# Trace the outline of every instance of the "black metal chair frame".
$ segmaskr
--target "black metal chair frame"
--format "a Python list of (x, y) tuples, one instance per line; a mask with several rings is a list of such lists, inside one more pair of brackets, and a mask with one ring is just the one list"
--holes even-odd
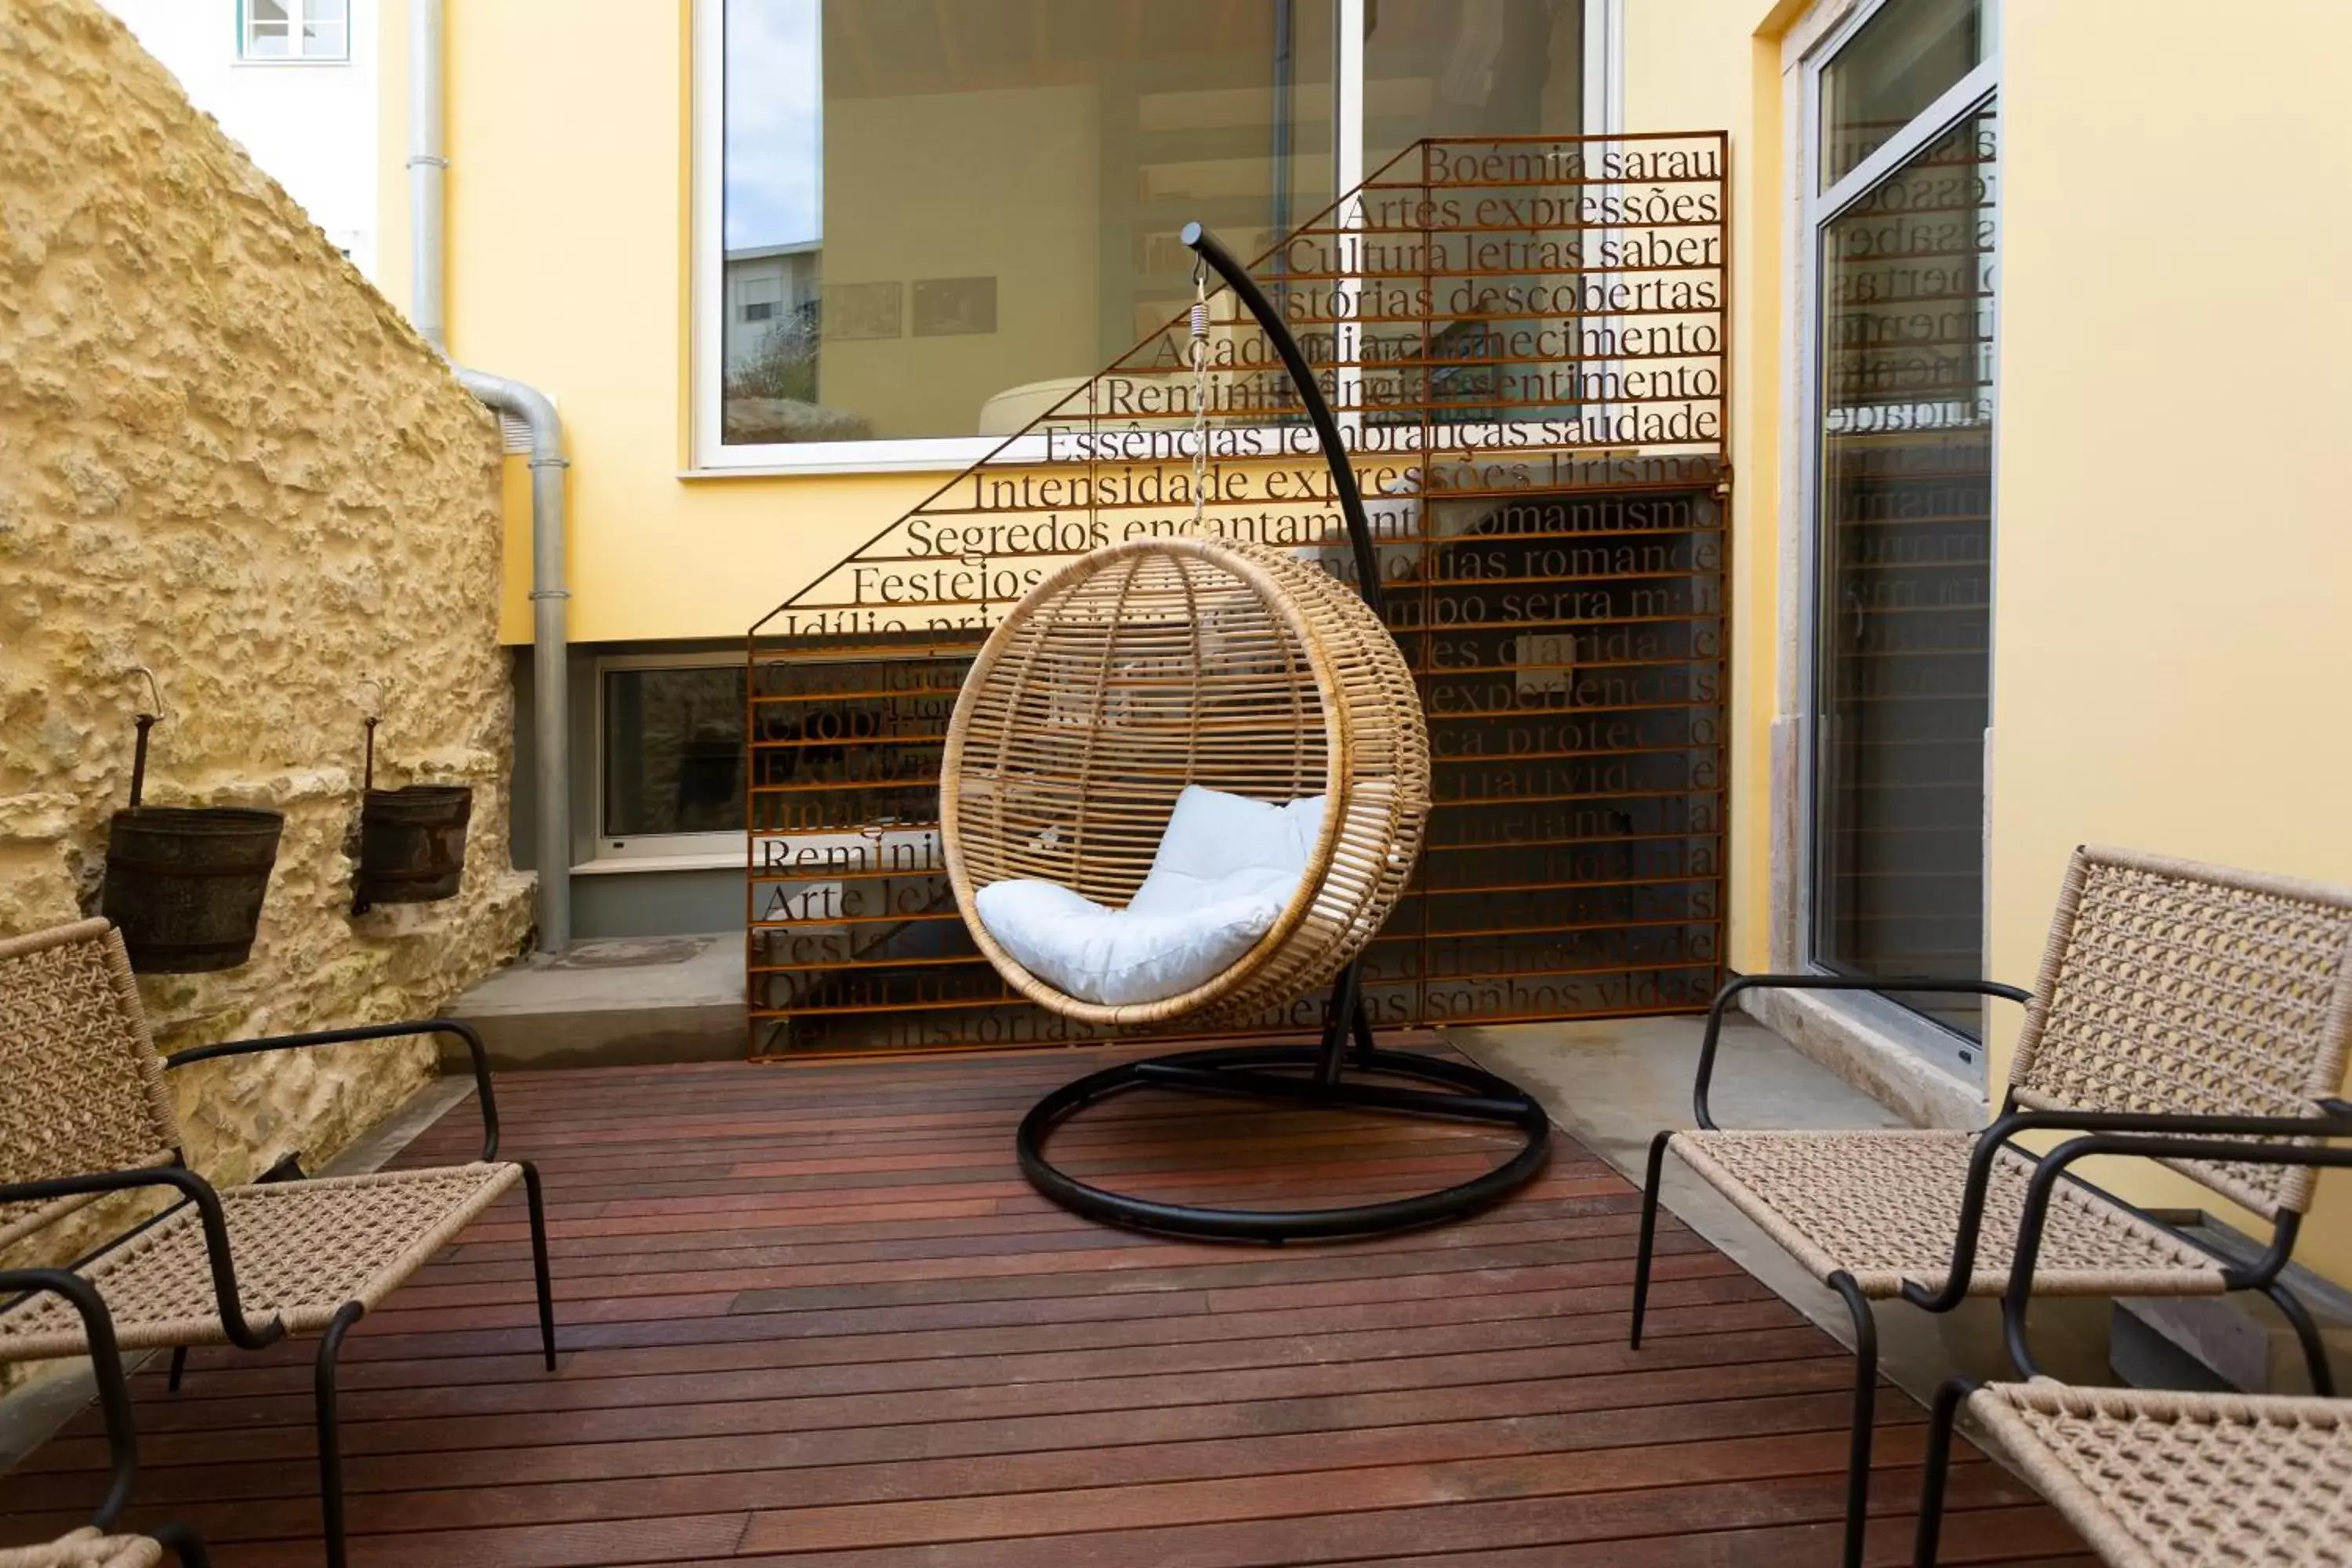
[[(2217, 1118), (2232, 1125), (2208, 1129), (2210, 1132), (2234, 1134), (2234, 1139), (2197, 1139), (2112, 1132), (2079, 1136), (2061, 1145), (2040, 1160), (2022, 1211), (2010, 1283), (2002, 1298), (2003, 1344), (2020, 1379), (2029, 1381), (2039, 1375), (2030, 1347), (2028, 1331), (2032, 1275), (2038, 1258), (2049, 1205), (2068, 1167), (2081, 1159), (2095, 1155), (2208, 1160), (2324, 1168), (2352, 1168), (2352, 1147), (2331, 1145), (2299, 1147), (2243, 1140), (2276, 1131), (2276, 1120)], [(1960, 1409), (1980, 1384), (1973, 1378), (1959, 1375), (1941, 1384), (1933, 1402), (1915, 1546), (1915, 1568), (1934, 1568), (1937, 1556), (1954, 1431)], [(2326, 1354), (2299, 1304), (2288, 1316), (2303, 1346), (2314, 1394), (2334, 1396)], [(2332, 1115), (2305, 1133), (2352, 1139), (2352, 1106), (2339, 1100), (2325, 1102)]]
[[(180, 1200), (75, 1262), (77, 1268), (102, 1257), (150, 1226), (192, 1205), (197, 1213), (224, 1332), (232, 1344), (247, 1351), (265, 1349), (285, 1336), (284, 1323), (275, 1319), (257, 1331), (242, 1309), (232, 1247), (219, 1195), (211, 1184), (184, 1164), (184, 1152), (175, 1150), (168, 1165), (98, 1173), (19, 1184), (0, 1184), (0, 1202), (44, 1202), (62, 1197), (163, 1186), (177, 1192)], [(279, 1050), (422, 1036), (452, 1035), (468, 1049), (484, 1130), (481, 1161), (496, 1160), (500, 1131), (486, 1046), (472, 1026), (455, 1019), (436, 1018), (264, 1037), (192, 1047), (163, 1058), (166, 1070), (206, 1061)], [(314, 1385), (323, 1534), (329, 1568), (344, 1568), (346, 1552), (338, 1419), (337, 1364), (343, 1340), (366, 1311), (363, 1303), (353, 1300), (339, 1309), (322, 1333), (315, 1359)], [(531, 1161), (515, 1161), (524, 1174), (543, 1363), (550, 1373), (556, 1365), (553, 1308), (541, 1176)], [(167, 1385), (176, 1393), (184, 1373), (187, 1347), (177, 1347), (172, 1352)], [(291, 1157), (263, 1176), (264, 1181), (304, 1178)]]
[[(2019, 1110), (2012, 1094), (2004, 1096), (2000, 1113), (1977, 1135), (1957, 1220), (1952, 1264), (1944, 1289), (1931, 1292), (1906, 1280), (1899, 1298), (1927, 1312), (1951, 1312), (1969, 1297), (1990, 1179), (1998, 1158), (2020, 1133), (2046, 1131), (2089, 1134), (2240, 1136), (2325, 1134), (2334, 1129), (2336, 1101), (2325, 1102), (2326, 1117), (2260, 1119), (2176, 1114)], [(1731, 1003), (1746, 990), (1778, 989), (1970, 994), (2028, 1003), (2032, 993), (2000, 982), (1942, 978), (1762, 973), (1738, 977), (1719, 990), (1707, 1016), (1695, 1081), (1692, 1111), (1700, 1131), (1720, 1130), (1709, 1106), (1711, 1082), (1724, 1016)], [(2332, 1395), (2332, 1379), (2320, 1333), (2308, 1310), (2280, 1279), (2296, 1243), (2303, 1215), (2292, 1210), (2279, 1214), (2263, 1252), (2249, 1263), (2233, 1259), (2078, 1177), (2067, 1177), (2219, 1260), (2226, 1290), (2259, 1290), (2276, 1305), (2295, 1332), (2315, 1390)], [(1851, 1275), (1841, 1269), (1827, 1278), (1851, 1316), (1855, 1363), (1843, 1563), (1846, 1568), (1860, 1568), (1864, 1548), (1879, 1352), (1873, 1304)], [(1675, 1128), (1656, 1133), (1648, 1150), (1638, 1241), (1630, 1343), (1640, 1347), (1650, 1277), (1664, 1161)], [(2049, 1157), (2014, 1150), (2046, 1171)]]
[[(0, 1300), (13, 1300), (45, 1290), (65, 1299), (81, 1317), (87, 1335), (109, 1453), (109, 1487), (90, 1522), (101, 1533), (110, 1533), (130, 1500), (135, 1482), (138, 1459), (134, 1415), (125, 1371), (113, 1331), (111, 1317), (97, 1289), (80, 1277), (60, 1268), (0, 1269)], [(173, 1552), (184, 1568), (209, 1568), (209, 1559), (202, 1537), (190, 1528), (174, 1524), (155, 1526), (147, 1533)]]
[[(1055, 1203), (1088, 1217), (1140, 1230), (1200, 1238), (1275, 1243), (1386, 1234), (1450, 1221), (1490, 1205), (1533, 1179), (1549, 1160), (1549, 1120), (1538, 1102), (1510, 1082), (1474, 1066), (1376, 1047), (1360, 1001), (1361, 957), (1344, 967), (1335, 981), (1319, 1045), (1215, 1047), (1120, 1064), (1066, 1085), (1035, 1104), (1021, 1123), (1014, 1140), (1020, 1168), (1034, 1188)], [(1523, 1142), (1509, 1159), (1468, 1182), (1382, 1203), (1307, 1210), (1241, 1210), (1160, 1203), (1083, 1183), (1052, 1164), (1045, 1148), (1055, 1126), (1087, 1106), (1127, 1090), (1149, 1086), (1320, 1107), (1470, 1121), (1518, 1131)], [(1281, 314), (1244, 268), (1202, 225), (1192, 222), (1182, 229), (1181, 240), (1235, 292), (1273, 344), (1317, 432), (1349, 537), (1360, 594), (1377, 616), (1382, 608), (1380, 566), (1364, 506), (1333, 414)], [(1410, 1089), (1348, 1078), (1350, 1071), (1433, 1086)]]

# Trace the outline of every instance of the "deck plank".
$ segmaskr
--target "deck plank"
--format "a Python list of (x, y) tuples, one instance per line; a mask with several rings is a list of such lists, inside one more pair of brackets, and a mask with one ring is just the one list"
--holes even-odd
[[(1645, 1348), (1623, 1345), (1638, 1194), (1564, 1138), (1539, 1182), (1473, 1222), (1370, 1242), (1272, 1249), (1152, 1239), (1091, 1226), (1038, 1199), (1013, 1167), (1011, 1131), (1031, 1101), (1102, 1053), (1045, 1051), (946, 1059), (599, 1069), (510, 1078), (499, 1085), (505, 1150), (538, 1159), (548, 1183), (563, 1355), (551, 1377), (537, 1366), (527, 1233), (519, 1202), (502, 1202), (359, 1327), (345, 1354), (344, 1429), (354, 1568), (621, 1568), (686, 1562), (820, 1568), (1258, 1568), (1381, 1563), (1394, 1568), (1768, 1568), (1834, 1560), (1849, 1363), (1834, 1343), (1689, 1230), (1666, 1223)], [(1055, 1143), (1070, 1170), (1170, 1200), (1257, 1205), (1372, 1201), (1483, 1169), (1504, 1147), (1489, 1131), (1137, 1094), (1098, 1109)], [(227, 1568), (316, 1563), (308, 1344), (196, 1352), (181, 1393), (136, 1378), (145, 1468), (133, 1518), (180, 1517), (207, 1532)], [(2056, 1568), (2088, 1561), (2062, 1521), (1973, 1454), (1955, 1471), (1949, 1561)], [(97, 1489), (104, 1446), (87, 1415), (0, 1483), (0, 1541), (61, 1531)], [(1872, 1562), (1901, 1563), (1916, 1486), (1921, 1412), (1884, 1400)], [(407, 1165), (472, 1157), (479, 1126), (461, 1104), (404, 1152)]]

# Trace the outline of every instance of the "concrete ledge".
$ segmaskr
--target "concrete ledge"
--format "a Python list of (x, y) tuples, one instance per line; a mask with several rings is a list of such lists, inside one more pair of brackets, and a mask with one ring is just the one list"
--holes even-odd
[[(495, 1069), (505, 1070), (740, 1059), (747, 1045), (745, 950), (741, 932), (681, 937), (604, 939), (579, 942), (559, 956), (536, 955), (480, 983), (452, 1003), (448, 1015), (473, 1025), (482, 1036)], [(467, 1071), (463, 1047), (445, 1043), (442, 1060), (446, 1072)]]
[[(2230, 1296), (2176, 1299), (2126, 1299), (2116, 1301), (2116, 1370), (2136, 1384), (2162, 1386), (2168, 1369), (2185, 1363), (2202, 1373), (2211, 1384), (2250, 1393), (2306, 1393), (2307, 1372), (2300, 1343), (2281, 1313), (2268, 1301), (2242, 1291)], [(2302, 1266), (2290, 1264), (2281, 1279), (2313, 1314), (2339, 1377), (2352, 1370), (2352, 1295)], [(2245, 1235), (2208, 1219), (2181, 1226), (2191, 1238), (2225, 1257), (2250, 1263), (2262, 1248)]]
[(1740, 994), (1741, 1009), (1810, 1058), (1917, 1127), (1974, 1130), (1990, 1121), (1990, 1106), (1979, 1090), (1935, 1067), (1893, 1036), (1825, 999), (1829, 993), (1759, 989)]

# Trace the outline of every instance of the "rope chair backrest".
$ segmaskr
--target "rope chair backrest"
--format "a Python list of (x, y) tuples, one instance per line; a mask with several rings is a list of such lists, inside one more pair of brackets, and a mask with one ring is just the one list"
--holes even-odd
[[(2273, 1117), (2314, 1115), (2315, 1101), (2340, 1092), (2352, 1028), (2352, 890), (2105, 847), (2082, 847), (2073, 856), (2010, 1078), (2014, 1099), (2026, 1108)], [(2317, 1170), (2169, 1160), (2165, 1163), (2270, 1220), (2308, 1208)]]
[[(0, 942), (0, 1185), (164, 1163), (174, 1158), (181, 1138), (121, 939), (105, 920), (89, 920)], [(0, 1203), (0, 1247), (26, 1236), (93, 1198), (77, 1195), (47, 1203)]]

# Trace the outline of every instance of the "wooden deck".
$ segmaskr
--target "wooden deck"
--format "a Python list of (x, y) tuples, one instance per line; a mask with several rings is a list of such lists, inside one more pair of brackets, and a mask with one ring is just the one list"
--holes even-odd
[[(1850, 1362), (1836, 1345), (1686, 1229), (1664, 1233), (1648, 1346), (1624, 1346), (1637, 1194), (1565, 1140), (1540, 1184), (1476, 1222), (1374, 1243), (1277, 1249), (1180, 1244), (1101, 1229), (1044, 1204), (1013, 1168), (1011, 1131), (1036, 1095), (1098, 1061), (1092, 1050), (893, 1062), (603, 1069), (511, 1077), (499, 1086), (508, 1152), (541, 1162), (551, 1198), (562, 1360), (551, 1376), (535, 1357), (528, 1247), (519, 1200), (501, 1205), (362, 1326), (345, 1352), (344, 1428), (356, 1568), (515, 1568), (766, 1561), (805, 1568), (1255, 1568), (1378, 1562), (1394, 1568), (1647, 1568), (1835, 1563)], [(197, 1353), (178, 1395), (152, 1371), (138, 1379), (145, 1468), (133, 1521), (179, 1517), (206, 1532), (227, 1568), (318, 1563), (309, 1344)], [(1238, 1204), (1381, 1196), (1479, 1167), (1487, 1133), (1148, 1096), (1101, 1108), (1055, 1143), (1066, 1164), (1162, 1195)], [(1956, 1477), (1948, 1563), (2088, 1563), (2065, 1527), (2003, 1473), (1972, 1455)], [(87, 1417), (0, 1486), (0, 1543), (47, 1538), (94, 1499), (101, 1449)], [(1923, 1416), (1891, 1392), (1883, 1401), (1874, 1563), (1906, 1563)], [(478, 1132), (469, 1102), (428, 1131), (402, 1163), (467, 1159)]]

